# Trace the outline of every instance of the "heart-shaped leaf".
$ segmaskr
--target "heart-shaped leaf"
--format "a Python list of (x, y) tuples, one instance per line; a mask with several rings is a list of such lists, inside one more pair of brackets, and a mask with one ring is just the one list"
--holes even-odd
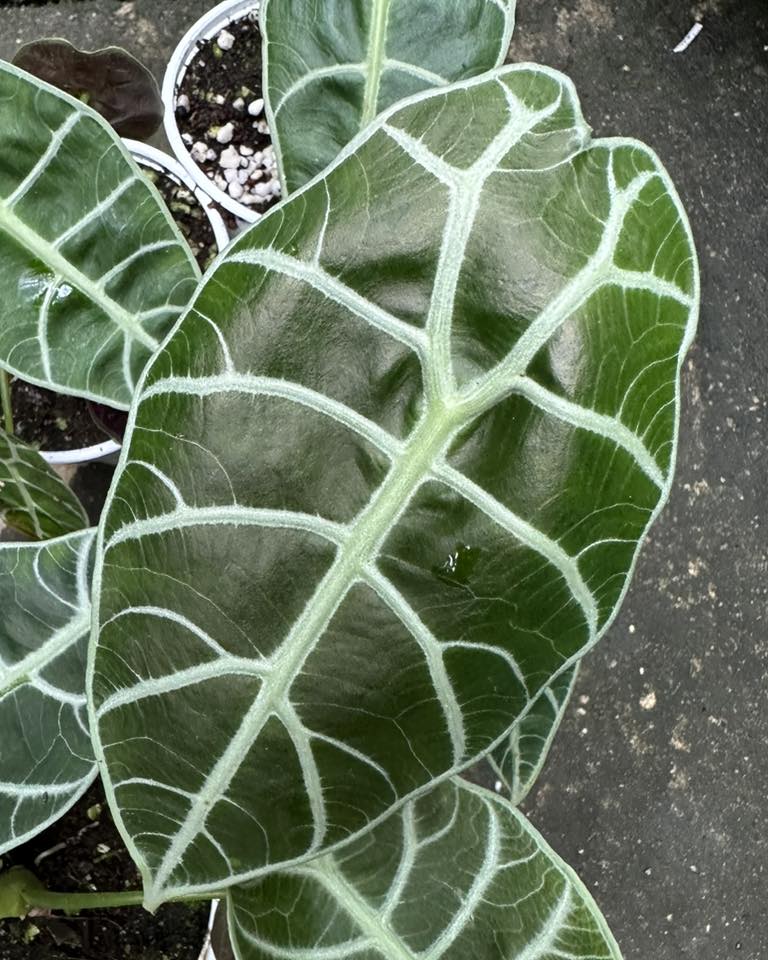
[(28, 839), (56, 820), (82, 795), (96, 775), (87, 720), (85, 690), (85, 659), (90, 626), (90, 589), (94, 530), (90, 530), (41, 544), (0, 544), (0, 731), (0, 854)]
[(46, 38), (23, 45), (13, 59), (14, 65), (84, 102), (105, 118), (120, 136), (145, 140), (152, 136), (161, 125), (163, 116), (163, 103), (157, 83), (149, 70), (126, 50), (116, 47), (110, 47), (90, 52), (80, 50), (65, 39)]
[(675, 452), (679, 366), (695, 327), (698, 273), (688, 226), (673, 187), (654, 154), (635, 141), (590, 141), (571, 83), (555, 70), (524, 65), (415, 98), (380, 118), (324, 176), (273, 211), (228, 250), (145, 378), (103, 525), (95, 591), (99, 629), (92, 675), (92, 695), (110, 799), (132, 852), (144, 870), (149, 905), (176, 893), (207, 890), (316, 855), (367, 829), (405, 799), (488, 751), (529, 708), (541, 689), (569, 668), (604, 632), (625, 592), (639, 545), (668, 494)]
[(80, 502), (70, 488), (48, 464), (36, 450), (0, 430), (0, 517), (7, 525), (36, 540), (45, 540), (81, 530), (88, 526), (88, 519)]
[(512, 805), (489, 792), (454, 780), (435, 789), (341, 852), (267, 877), (251, 888), (235, 888), (229, 895), (229, 927), (238, 960), (468, 960), (556, 960), (621, 960), (621, 954), (603, 918), (586, 888)]
[(492, 767), (510, 794), (514, 805), (520, 804), (526, 797), (536, 780), (547, 758), (548, 752), (566, 709), (575, 681), (578, 668), (576, 664), (561, 675), (541, 692), (523, 719), (515, 725), (509, 735), (489, 758)]
[(144, 177), (116, 135), (102, 118), (78, 101), (10, 65), (0, 62), (0, 297), (4, 306), (0, 324), (0, 365), (28, 381), (62, 392), (82, 396), (123, 409), (129, 405), (136, 381), (150, 355), (186, 305), (200, 276), (193, 257), (155, 188)]
[(346, 0), (327, 4), (319, 18), (316, 0), (265, 0), (261, 21), (265, 41), (267, 114), (281, 179), (287, 193), (301, 187), (334, 160), (340, 151), (383, 110), (412, 94), (478, 75), (503, 63), (509, 48), (514, 25), (515, 0)]

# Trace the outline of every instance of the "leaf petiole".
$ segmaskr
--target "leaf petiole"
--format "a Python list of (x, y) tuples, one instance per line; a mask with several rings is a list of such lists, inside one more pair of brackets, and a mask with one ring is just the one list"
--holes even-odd
[(7, 371), (0, 369), (0, 407), (2, 408), (4, 429), (11, 436), (14, 431), (14, 426), (10, 388), (10, 378)]

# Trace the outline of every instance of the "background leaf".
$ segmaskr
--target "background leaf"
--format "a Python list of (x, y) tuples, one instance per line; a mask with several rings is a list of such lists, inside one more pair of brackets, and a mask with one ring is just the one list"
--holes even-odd
[(90, 631), (90, 587), (94, 530), (90, 530), (41, 544), (0, 544), (0, 729), (3, 733), (0, 743), (0, 854), (32, 837), (62, 815), (82, 795), (96, 776), (86, 713), (85, 668), (87, 642)]
[(329, 0), (319, 7), (316, 0), (265, 0), (261, 23), (265, 38), (267, 111), (272, 139), (284, 188), (289, 193), (304, 185), (333, 161), (341, 150), (383, 110), (414, 93), (478, 75), (504, 62), (514, 27), (515, 0)]
[(161, 126), (164, 109), (158, 85), (150, 71), (127, 51), (117, 47), (109, 47), (91, 52), (82, 51), (63, 38), (46, 38), (22, 45), (13, 60), (14, 65), (84, 102), (105, 118), (120, 136), (144, 140), (152, 136)]
[(489, 792), (454, 779), (405, 808), (343, 851), (265, 878), (252, 888), (235, 888), (229, 895), (229, 925), (238, 960), (464, 960), (556, 960), (620, 960), (622, 955), (589, 893), (518, 811)]
[(45, 540), (84, 529), (89, 522), (81, 503), (70, 488), (36, 450), (0, 430), (0, 515), (6, 524), (34, 539)]
[(459, 771), (498, 742), (541, 692), (598, 640), (623, 598), (639, 546), (669, 492), (675, 448), (679, 365), (694, 330), (698, 303), (697, 267), (687, 223), (669, 179), (652, 153), (635, 141), (590, 141), (570, 81), (548, 68), (522, 66), (416, 98), (381, 118), (325, 175), (269, 214), (226, 253), (145, 379), (104, 521), (95, 592), (100, 630), (93, 663), (92, 694), (110, 801), (147, 883), (147, 901), (246, 879), (345, 842), (437, 778)]
[(541, 692), (526, 715), (513, 728), (510, 734), (493, 752), (488, 758), (495, 772), (510, 794), (513, 805), (519, 805), (528, 794), (546, 761), (549, 750), (569, 701), (578, 670), (578, 664), (574, 664)]
[(117, 136), (97, 114), (79, 102), (10, 65), (0, 62), (0, 297), (5, 307), (0, 322), (0, 365), (26, 380), (60, 392), (87, 397), (123, 409), (129, 405), (138, 376), (149, 358), (189, 300), (200, 274), (193, 257), (157, 192), (130, 157)]

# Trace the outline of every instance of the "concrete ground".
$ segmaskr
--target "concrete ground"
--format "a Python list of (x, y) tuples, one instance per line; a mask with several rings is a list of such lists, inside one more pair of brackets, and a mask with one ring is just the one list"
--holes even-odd
[[(768, 340), (765, 336), (768, 150), (768, 4), (761, 0), (519, 0), (513, 60), (537, 60), (565, 70), (574, 78), (596, 135), (636, 135), (651, 144), (666, 163), (691, 214), (703, 267), (703, 306), (699, 336), (685, 371), (683, 416), (678, 472), (673, 495), (645, 550), (622, 615), (582, 670), (577, 692), (541, 780), (526, 806), (528, 815), (595, 893), (628, 960), (764, 960), (768, 955), (768, 577)], [(211, 4), (206, 0), (70, 0), (33, 7), (1, 3), (0, 56), (10, 57), (19, 43), (43, 35), (59, 34), (87, 47), (120, 42), (160, 75), (177, 38)], [(684, 54), (671, 52), (698, 16), (705, 28)], [(99, 467), (79, 481), (95, 491), (109, 478)]]

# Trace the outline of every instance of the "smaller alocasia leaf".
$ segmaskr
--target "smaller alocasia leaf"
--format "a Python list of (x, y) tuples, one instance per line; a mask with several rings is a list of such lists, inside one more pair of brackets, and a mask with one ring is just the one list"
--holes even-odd
[(96, 775), (88, 727), (85, 691), (85, 664), (90, 624), (90, 587), (94, 530), (88, 530), (41, 544), (0, 543), (0, 779), (0, 853), (21, 844), (57, 819), (82, 795)]
[(469, 960), (620, 960), (621, 953), (594, 901), (581, 882), (510, 803), (481, 788), (453, 779), (403, 809), (341, 852), (269, 876), (252, 887), (233, 888), (229, 896), (229, 925), (237, 960)]
[(46, 38), (23, 45), (13, 59), (14, 65), (53, 85), (87, 104), (107, 120), (120, 136), (145, 140), (152, 136), (161, 125), (163, 116), (163, 103), (158, 85), (151, 72), (126, 50), (114, 46), (90, 52), (81, 50), (66, 40), (58, 38)]
[(495, 772), (510, 794), (513, 804), (517, 805), (524, 800), (542, 769), (570, 698), (579, 666), (575, 664), (542, 691), (522, 720), (514, 726), (509, 736), (494, 751), (488, 758)]
[(45, 540), (81, 530), (88, 526), (88, 519), (82, 505), (72, 491), (36, 450), (0, 430), (0, 518), (9, 526), (37, 540)]
[(386, 108), (415, 93), (479, 75), (504, 62), (514, 29), (515, 0), (333, 0), (318, 7), (317, 0), (263, 0), (261, 27), (265, 40), (265, 87), (270, 130), (285, 193), (298, 189), (323, 170), (353, 138)]
[(129, 406), (139, 374), (190, 298), (200, 276), (194, 258), (155, 187), (143, 175), (114, 131), (97, 113), (79, 101), (11, 65), (0, 61), (0, 303), (0, 367), (43, 387), (125, 409)]

